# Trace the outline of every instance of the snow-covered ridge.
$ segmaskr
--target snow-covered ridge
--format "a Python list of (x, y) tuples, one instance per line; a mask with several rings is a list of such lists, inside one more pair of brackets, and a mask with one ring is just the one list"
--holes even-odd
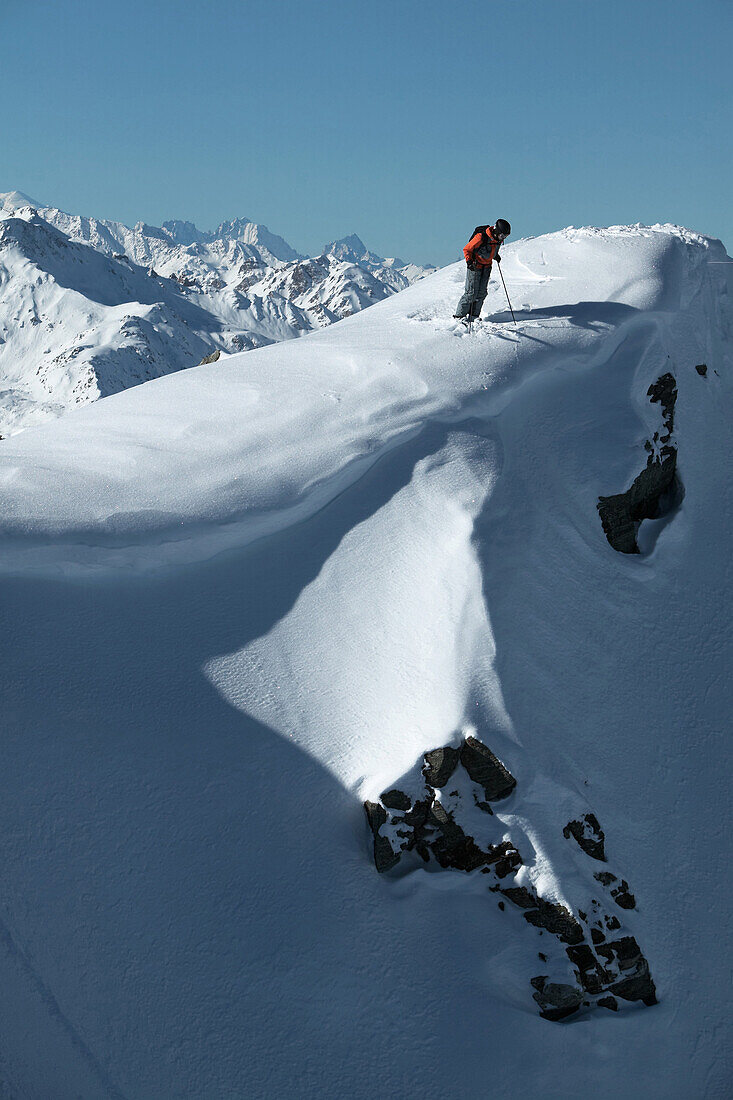
[[(265, 227), (242, 217), (223, 223), (213, 232), (202, 232), (190, 222), (171, 221), (158, 228), (141, 223), (131, 227), (112, 221), (67, 214), (52, 207), (40, 207), (20, 192), (0, 196), (0, 434), (7, 435), (88, 402), (140, 383), (193, 365), (215, 350), (225, 354), (270, 344), (332, 323), (396, 292), (423, 276), (427, 269), (374, 256), (355, 236), (326, 247), (318, 258), (305, 258)], [(101, 288), (111, 279), (116, 289)], [(108, 261), (100, 267), (99, 253)]]
[[(46, 496), (42, 479), (28, 478), (22, 498), (14, 493), (3, 509), (5, 530), (17, 537), (49, 532), (97, 532), (101, 544), (135, 536), (160, 539), (174, 557), (190, 522), (221, 539), (246, 537), (242, 529), (232, 534), (232, 524), (241, 522), (256, 535), (313, 510), (391, 447), (435, 420), (459, 422), (482, 408), (484, 415), (496, 415), (518, 387), (541, 375), (611, 358), (620, 344), (643, 342), (665, 313), (678, 326), (680, 314), (715, 277), (708, 259), (725, 255), (720, 243), (672, 226), (572, 229), (507, 245), (503, 269), (514, 294), (519, 328), (511, 326), (502, 289), (493, 282), (484, 313), (501, 318), (498, 326), (487, 324), (470, 338), (450, 318), (461, 287), (462, 265), (450, 266), (364, 314), (302, 340), (192, 369), (170, 380), (162, 378), (78, 412), (53, 427), (56, 469), (54, 497)], [(44, 446), (42, 432), (8, 442), (0, 456), (5, 469), (28, 476), (24, 458)]]
[[(729, 1079), (726, 937), (731, 630), (730, 565), (733, 333), (727, 265), (721, 243), (675, 226), (570, 229), (509, 245), (502, 266), (518, 320), (513, 326), (500, 284), (492, 282), (482, 321), (471, 335), (451, 319), (464, 274), (457, 264), (330, 328), (131, 388), (0, 444), (0, 572), (5, 700), (0, 826), (5, 966), (3, 1071), (21, 1096), (288, 1096), (364, 1098), (383, 1095), (673, 1098), (726, 1095)], [(634, 537), (617, 539), (606, 506), (673, 455), (681, 489), (662, 514), (627, 512)]]

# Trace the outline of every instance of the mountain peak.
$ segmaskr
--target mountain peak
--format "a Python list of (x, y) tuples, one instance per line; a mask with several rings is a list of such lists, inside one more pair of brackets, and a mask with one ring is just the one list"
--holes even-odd
[(176, 219), (163, 222), (161, 227), (175, 242), (184, 246), (209, 240), (212, 234), (205, 233), (199, 230), (193, 222)]
[(351, 262), (357, 262), (365, 258), (376, 259), (368, 250), (360, 237), (356, 233), (324, 245), (323, 253), (333, 255), (340, 259)]
[(236, 218), (221, 223), (213, 235), (213, 239), (234, 240), (264, 249), (277, 259), (283, 262), (290, 262), (304, 258), (297, 252), (280, 236), (273, 233), (264, 225), (253, 222), (246, 218)]
[(0, 193), (0, 206), (7, 211), (12, 211), (30, 206), (38, 208), (40, 204), (29, 196), (22, 192), (16, 190), (5, 193)]

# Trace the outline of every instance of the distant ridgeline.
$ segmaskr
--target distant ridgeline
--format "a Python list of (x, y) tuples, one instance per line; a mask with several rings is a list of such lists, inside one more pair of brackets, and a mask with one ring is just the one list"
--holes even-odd
[(331, 324), (397, 292), (432, 270), (395, 259), (384, 259), (369, 251), (356, 234), (326, 245), (319, 257), (304, 257), (266, 227), (242, 218), (222, 223), (214, 232), (201, 232), (191, 222), (169, 221), (159, 228), (141, 222), (132, 227), (115, 222), (67, 214), (52, 207), (41, 207), (19, 191), (0, 196), (0, 253), (5, 289), (0, 309), (0, 377), (3, 393), (0, 403), (0, 435), (5, 436), (96, 399), (208, 360), (216, 353), (235, 353), (267, 345)]

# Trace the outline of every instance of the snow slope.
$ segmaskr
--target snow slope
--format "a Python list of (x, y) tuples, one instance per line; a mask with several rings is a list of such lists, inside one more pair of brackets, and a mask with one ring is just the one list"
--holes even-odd
[(140, 223), (135, 226), (67, 214), (52, 207), (40, 207), (20, 192), (0, 194), (0, 434), (7, 435), (62, 414), (65, 410), (197, 363), (212, 352), (237, 352), (291, 338), (349, 315), (387, 297), (425, 275), (427, 269), (374, 256), (355, 235), (327, 246), (318, 258), (304, 258), (266, 227), (241, 218), (222, 223), (215, 232), (202, 232), (189, 222), (171, 221), (159, 228)]
[[(506, 247), (503, 267), (519, 323), (511, 326), (500, 285), (492, 282), (483, 324), (471, 335), (451, 320), (464, 272), (454, 265), (369, 310), (318, 333), (137, 386), (0, 445), (5, 750), (0, 806), (5, 964), (2, 1078), (10, 1095), (163, 1097), (424, 1095), (720, 1097), (728, 1094), (727, 788), (730, 643), (731, 308), (721, 243), (673, 226), (568, 230)], [(582, 1010), (559, 1024), (540, 1018), (530, 979), (575, 980), (564, 946), (489, 888), (490, 878), (418, 863), (378, 876), (361, 803), (391, 788), (410, 789), (424, 753), (472, 734), (488, 745), (517, 779), (516, 790), (480, 820), (490, 842), (509, 839), (524, 861), (511, 882), (579, 915), (599, 903), (644, 950), (660, 1003)], [(616, 553), (601, 530), (596, 500), (629, 488), (662, 434), (662, 411), (646, 392), (666, 372), (677, 382), (673, 439), (684, 496), (666, 517), (641, 524), (639, 556)], [(636, 907), (621, 909), (594, 875), (599, 867), (562, 828), (592, 812), (604, 828), (608, 871), (629, 884)]]

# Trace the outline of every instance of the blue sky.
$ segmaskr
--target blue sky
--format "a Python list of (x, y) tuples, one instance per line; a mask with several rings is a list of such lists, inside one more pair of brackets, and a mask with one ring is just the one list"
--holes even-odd
[(207, 229), (227, 217), (245, 216), (265, 223), (302, 252), (317, 253), (326, 241), (356, 231), (375, 252), (442, 264), (456, 258), (473, 224), (502, 216), (512, 221), (515, 237), (536, 234), (569, 225), (674, 221), (733, 242), (731, 201), (733, 111), (730, 50), (733, 15), (732, 0), (614, 0), (444, 0), (317, 0), (207, 0), (207, 4), (170, 0), (0, 0), (0, 97), (0, 191), (19, 189), (62, 209), (130, 222), (186, 218)]

